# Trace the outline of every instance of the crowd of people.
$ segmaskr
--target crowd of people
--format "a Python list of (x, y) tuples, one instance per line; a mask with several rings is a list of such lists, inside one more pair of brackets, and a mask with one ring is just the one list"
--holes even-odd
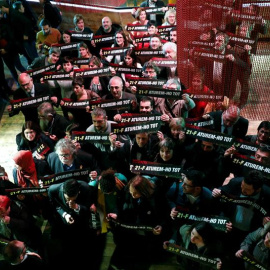
[[(251, 69), (250, 54), (255, 54), (258, 33), (265, 33), (265, 22), (259, 15), (258, 6), (252, 4), (245, 9), (238, 5), (238, 1), (225, 1), (221, 7), (211, 4), (200, 7), (201, 16), (192, 26), (198, 33), (197, 39), (189, 44), (187, 68), (191, 75), (189, 80), (181, 80), (177, 64), (176, 7), (159, 0), (148, 0), (130, 11), (135, 20), (126, 25), (114, 24), (109, 16), (103, 17), (97, 32), (91, 30), (82, 14), (75, 14), (72, 27), (63, 30), (60, 26), (64, 15), (47, 0), (40, 0), (44, 13), (38, 27), (35, 14), (26, 0), (9, 3), (2, 7), (0, 36), (6, 38), (6, 47), (1, 48), (1, 62), (4, 60), (19, 88), (12, 93), (7, 84), (2, 86), (1, 93), (7, 104), (6, 109), (12, 118), (22, 112), (24, 119), (21, 131), (14, 139), (18, 150), (12, 158), (15, 164), (12, 175), (8, 175), (4, 168), (0, 166), (0, 254), (4, 255), (0, 263), (0, 269), (19, 269), (60, 267), (64, 269), (72, 269), (80, 265), (98, 270), (102, 263), (108, 232), (112, 233), (115, 246), (108, 269), (148, 269), (151, 264), (175, 257), (180, 270), (205, 269), (270, 269), (270, 121), (261, 121), (255, 134), (248, 134), (249, 120), (241, 116), (241, 108), (247, 104)], [(7, 35), (6, 29), (13, 31), (19, 23), (20, 27), (21, 46), (13, 47), (13, 39)], [(241, 86), (240, 103), (233, 102), (237, 81)], [(29, 66), (23, 67), (18, 54), (24, 54)], [(39, 222), (46, 223), (49, 236), (45, 237)], [(219, 13), (219, 20), (214, 16), (208, 21), (209, 11)], [(6, 81), (3, 68), (0, 76)], [(191, 22), (187, 20), (185, 26), (189, 29)]]

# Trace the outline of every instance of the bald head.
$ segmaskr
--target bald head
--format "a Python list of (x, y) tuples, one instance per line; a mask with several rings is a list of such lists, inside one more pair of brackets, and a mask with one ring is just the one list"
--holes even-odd
[(237, 106), (233, 105), (228, 108), (228, 109), (224, 111), (222, 115), (223, 119), (223, 121), (224, 125), (229, 127), (234, 125), (238, 120), (240, 116), (240, 110)]
[(29, 74), (25, 73), (21, 73), (18, 78), (18, 82), (19, 82), (21, 88), (25, 91), (29, 93), (30, 93), (33, 87), (33, 80), (30, 76)]
[(112, 22), (110, 18), (108, 17), (104, 17), (102, 20), (102, 25), (103, 29), (106, 33), (110, 33), (112, 29)]

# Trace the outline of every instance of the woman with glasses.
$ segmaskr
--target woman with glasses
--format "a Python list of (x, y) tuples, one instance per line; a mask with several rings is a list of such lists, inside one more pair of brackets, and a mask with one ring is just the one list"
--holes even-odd
[[(115, 33), (115, 37), (114, 42), (111, 47), (112, 48), (121, 48), (130, 47), (132, 46), (129, 42), (123, 30), (119, 30)], [(102, 60), (103, 58), (107, 63), (111, 63), (118, 64), (123, 60), (124, 53), (120, 53), (120, 54), (104, 56), (103, 50), (101, 48), (100, 52), (100, 56)]]
[(34, 158), (39, 159), (45, 159), (48, 154), (53, 151), (54, 147), (54, 144), (51, 139), (44, 134), (41, 130), (40, 126), (34, 122), (30, 121), (26, 121), (23, 125), (22, 128), (22, 132), (16, 135), (17, 150), (29, 150), (31, 151)]

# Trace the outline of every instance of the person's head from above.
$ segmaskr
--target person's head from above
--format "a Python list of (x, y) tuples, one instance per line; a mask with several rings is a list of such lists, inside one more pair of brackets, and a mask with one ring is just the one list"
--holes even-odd
[(199, 143), (201, 146), (202, 151), (206, 153), (208, 153), (212, 152), (215, 148), (215, 144), (213, 142), (205, 141), (201, 140), (203, 141), (199, 141)]
[(231, 105), (222, 113), (222, 117), (224, 126), (229, 127), (231, 127), (236, 124), (240, 117), (240, 108), (235, 105)]
[(201, 222), (195, 222), (191, 227), (189, 231), (190, 233), (190, 242), (196, 245), (198, 249), (199, 248), (205, 246), (212, 245), (213, 242), (214, 244), (215, 238), (215, 230), (210, 223), (203, 221), (199, 221)]
[(156, 79), (159, 73), (160, 73), (160, 69), (154, 62), (150, 60), (150, 61), (145, 62), (142, 68), (142, 76), (147, 78)]
[(105, 110), (102, 108), (100, 108), (96, 107), (91, 113), (92, 120), (94, 128), (96, 132), (100, 132), (101, 133), (106, 131), (107, 127), (107, 117), (106, 110)]
[(58, 156), (61, 163), (65, 165), (70, 166), (73, 164), (74, 159), (76, 156), (76, 152), (77, 152), (75, 144), (73, 143), (71, 139), (67, 138), (62, 138), (56, 143), (55, 148), (55, 152)]
[(102, 27), (105, 33), (110, 33), (112, 29), (112, 22), (110, 18), (106, 16), (106, 18), (105, 16), (102, 20)]
[(67, 72), (71, 72), (73, 69), (73, 65), (74, 61), (73, 58), (72, 58), (68, 56), (64, 56), (62, 60), (62, 66), (64, 71)]
[(205, 77), (203, 72), (201, 70), (197, 70), (193, 73), (192, 78), (191, 84), (192, 88), (192, 91), (199, 92), (201, 92), (203, 90), (204, 80)]
[(21, 263), (25, 258), (26, 252), (27, 252), (27, 248), (24, 242), (17, 240), (12, 240), (6, 244), (3, 250), (3, 255), (5, 260), (12, 265), (17, 265)]
[(136, 142), (139, 147), (140, 148), (144, 148), (142, 147), (146, 146), (149, 141), (150, 137), (150, 133), (146, 132), (142, 132), (144, 133), (137, 133), (135, 136)]
[(39, 26), (44, 36), (46, 36), (50, 34), (51, 32), (51, 22), (50, 24), (49, 20), (46, 19), (42, 19), (39, 24)]
[(72, 84), (73, 90), (77, 97), (81, 97), (83, 94), (85, 90), (84, 87), (84, 78), (79, 76), (77, 77), (76, 77), (72, 80)]
[(158, 147), (159, 145), (159, 154), (161, 158), (164, 162), (169, 162), (173, 157), (175, 144), (173, 140), (171, 138), (167, 137), (165, 138), (159, 142)]
[(136, 175), (138, 176), (133, 177), (128, 183), (129, 192), (134, 199), (138, 199), (142, 197), (148, 199), (151, 197), (154, 192), (155, 186), (151, 181), (144, 177), (140, 175)]
[(204, 173), (193, 168), (188, 168), (183, 175), (182, 179), (182, 183), (183, 193), (192, 195), (192, 196), (196, 197), (200, 195), (202, 190), (204, 178), (206, 176), (203, 174)]
[(154, 50), (157, 50), (162, 48), (162, 43), (161, 38), (159, 34), (153, 34), (152, 36), (151, 34), (149, 45), (150, 48)]
[(8, 196), (4, 195), (0, 195), (0, 219), (1, 219), (6, 216), (9, 216), (10, 210), (11, 200)]
[(176, 23), (176, 10), (172, 9), (170, 9), (167, 11), (166, 12), (164, 16), (164, 21), (170, 25), (175, 25)]
[(170, 42), (165, 42), (167, 43), (163, 44), (162, 48), (163, 54), (164, 54), (166, 58), (172, 59), (176, 59), (177, 57), (177, 47), (176, 43)]
[(80, 192), (80, 185), (76, 179), (67, 179), (63, 184), (63, 192), (65, 199), (67, 203), (71, 202), (75, 202)]
[(181, 85), (178, 79), (174, 78), (170, 78), (172, 79), (167, 80), (164, 86), (165, 89), (174, 90), (181, 90)]
[(24, 172), (29, 172), (33, 170), (35, 170), (35, 165), (34, 160), (32, 154), (32, 152), (28, 150), (19, 150), (14, 154), (13, 159), (14, 163), (14, 167), (19, 171)]
[(252, 196), (258, 194), (261, 190), (263, 185), (264, 179), (262, 173), (256, 170), (250, 170), (252, 171), (248, 171), (244, 177), (241, 183), (241, 191), (242, 195), (247, 196)]
[(78, 45), (78, 54), (79, 58), (89, 58), (90, 56), (89, 48), (88, 47), (86, 43), (84, 42), (80, 42)]
[(135, 11), (135, 16), (136, 20), (142, 23), (144, 23), (146, 19), (147, 16), (146, 11), (144, 8), (137, 8), (136, 13)]
[(61, 53), (61, 49), (57, 47), (52, 47), (49, 49), (48, 62), (51, 64), (55, 64), (59, 61)]
[(185, 122), (184, 118), (180, 117), (176, 117), (178, 118), (172, 118), (169, 123), (170, 132), (172, 136), (173, 139), (178, 139), (179, 137), (180, 132), (185, 130)]
[(114, 46), (123, 47), (127, 46), (128, 44), (127, 38), (123, 30), (119, 29), (121, 30), (116, 31), (115, 36)]
[(229, 41), (229, 37), (226, 33), (220, 32), (218, 34), (217, 32), (215, 39), (214, 48), (219, 51), (222, 52), (224, 51)]
[(110, 194), (115, 191), (116, 186), (116, 182), (115, 175), (116, 171), (110, 168), (109, 169), (103, 170), (101, 173), (99, 180), (100, 190), (105, 194)]
[(136, 51), (132, 48), (128, 48), (130, 49), (125, 50), (124, 55), (124, 62), (126, 66), (132, 66), (137, 62), (137, 58), (135, 52)]
[(92, 69), (101, 68), (103, 65), (101, 61), (101, 59), (96, 56), (93, 55), (90, 59), (89, 62), (89, 68)]
[(153, 35), (158, 33), (158, 29), (156, 23), (156, 21), (152, 20), (148, 20), (147, 25), (148, 36), (149, 35)]
[(270, 122), (268, 121), (262, 121), (259, 125), (257, 129), (257, 143), (259, 144), (261, 143), (270, 144)]
[(23, 90), (29, 94), (30, 94), (31, 91), (33, 87), (33, 80), (28, 73), (27, 73), (24, 72), (19, 75), (18, 80), (20, 86)]
[(71, 42), (71, 32), (68, 30), (64, 30), (62, 34), (62, 39), (65, 44), (67, 44)]
[(73, 22), (75, 27), (75, 30), (79, 31), (83, 31), (84, 29), (84, 18), (82, 14), (75, 14), (73, 18)]
[(169, 38), (170, 42), (177, 43), (177, 33), (176, 28), (175, 30), (171, 30), (170, 33)]
[(118, 76), (115, 76), (110, 79), (108, 88), (112, 95), (114, 99), (121, 99), (123, 90), (123, 82), (122, 78)]
[(80, 129), (79, 125), (80, 124), (72, 123), (68, 125), (65, 130), (65, 134), (66, 134), (65, 138), (67, 138), (71, 139), (72, 137), (72, 136), (73, 131), (80, 131)]
[(27, 121), (23, 124), (22, 129), (22, 136), (24, 140), (31, 142), (37, 140), (41, 135), (41, 130), (40, 126), (36, 123), (32, 121)]
[(53, 106), (50, 102), (44, 102), (39, 105), (37, 111), (38, 109), (38, 116), (41, 121), (41, 123), (45, 124), (45, 126), (49, 124), (52, 120), (53, 119), (55, 114), (56, 114), (55, 110)]
[(153, 104), (154, 106), (153, 99), (151, 99), (151, 98), (147, 96), (142, 96), (144, 97), (141, 97), (139, 104), (139, 109), (140, 113), (142, 113), (151, 114), (153, 110)]
[(263, 165), (270, 166), (270, 145), (268, 145), (261, 143), (258, 148), (256, 152), (255, 153), (255, 160), (263, 164)]
[(20, 12), (20, 13), (24, 13), (25, 9), (21, 1), (17, 1), (13, 3), (12, 6), (13, 9)]
[(269, 250), (270, 248), (270, 236), (269, 227), (268, 225), (268, 229), (264, 237), (264, 242), (265, 248), (266, 246)]

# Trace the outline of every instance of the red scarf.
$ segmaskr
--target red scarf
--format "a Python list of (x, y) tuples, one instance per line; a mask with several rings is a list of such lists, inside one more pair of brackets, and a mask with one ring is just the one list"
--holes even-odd
[(32, 152), (28, 150), (20, 150), (14, 155), (13, 159), (15, 163), (21, 167), (21, 171), (17, 169), (17, 173), (18, 185), (22, 187), (32, 187), (34, 186), (39, 187), (36, 169), (33, 157), (32, 156)]

